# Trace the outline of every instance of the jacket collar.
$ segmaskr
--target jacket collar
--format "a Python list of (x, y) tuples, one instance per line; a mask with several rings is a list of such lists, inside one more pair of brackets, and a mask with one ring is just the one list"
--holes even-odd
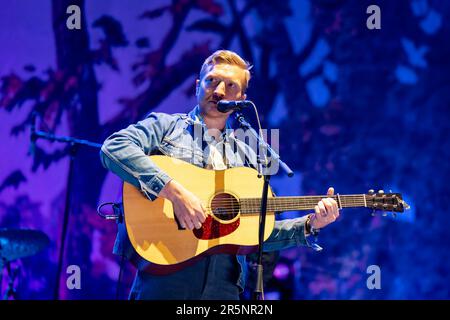
[[(203, 116), (200, 113), (200, 109), (199, 105), (197, 105), (188, 113), (188, 117), (194, 122), (191, 124), (200, 124), (206, 131), (206, 125), (204, 122)], [(232, 118), (230, 116), (227, 120), (226, 124), (225, 129), (222, 134), (222, 139), (224, 139), (224, 141), (228, 141), (229, 137), (230, 138), (235, 140), (235, 136), (233, 126), (234, 122)]]
[[(196, 105), (188, 114), (189, 118), (191, 118), (194, 122), (195, 123), (199, 123), (203, 126), (205, 126), (204, 120), (202, 115), (200, 113), (200, 109), (199, 105)], [(227, 122), (226, 123), (225, 129), (233, 129), (232, 122), (233, 122), (231, 118), (228, 118)]]

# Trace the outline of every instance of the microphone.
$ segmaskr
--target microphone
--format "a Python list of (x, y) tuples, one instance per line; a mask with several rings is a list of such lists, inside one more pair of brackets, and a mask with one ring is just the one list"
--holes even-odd
[(235, 110), (240, 110), (247, 107), (251, 106), (253, 103), (249, 100), (227, 101), (229, 100), (220, 100), (217, 104), (217, 108), (219, 112), (226, 113), (232, 110), (237, 111)]

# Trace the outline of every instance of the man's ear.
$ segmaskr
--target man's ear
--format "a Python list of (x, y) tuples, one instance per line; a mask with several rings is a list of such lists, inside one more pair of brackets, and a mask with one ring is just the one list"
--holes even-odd
[(196, 96), (200, 95), (199, 94), (199, 88), (200, 82), (198, 78), (196, 81)]

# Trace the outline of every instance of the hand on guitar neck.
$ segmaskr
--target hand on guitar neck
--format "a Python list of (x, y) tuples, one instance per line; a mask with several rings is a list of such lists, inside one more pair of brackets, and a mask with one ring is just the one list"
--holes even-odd
[(200, 229), (207, 216), (205, 212), (206, 211), (199, 198), (176, 181), (172, 179), (163, 187), (158, 196), (167, 199), (171, 201), (174, 209), (174, 214), (177, 218), (182, 228), (186, 228), (190, 230), (196, 229)]
[[(315, 207), (315, 213), (311, 215), (310, 222), (311, 227), (315, 229), (320, 229), (335, 221), (339, 216), (339, 211), (337, 202), (332, 198), (322, 198)], [(327, 192), (327, 196), (334, 196), (334, 188), (330, 187)]]

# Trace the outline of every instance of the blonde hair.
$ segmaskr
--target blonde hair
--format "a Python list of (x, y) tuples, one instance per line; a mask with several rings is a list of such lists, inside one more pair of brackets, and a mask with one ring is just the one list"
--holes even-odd
[(220, 64), (224, 64), (235, 65), (245, 70), (245, 82), (242, 89), (243, 93), (247, 89), (251, 76), (250, 71), (253, 66), (242, 58), (236, 53), (232, 51), (228, 50), (217, 50), (207, 58), (205, 60), (201, 68), (200, 73), (200, 79), (202, 79), (206, 72), (208, 67)]

